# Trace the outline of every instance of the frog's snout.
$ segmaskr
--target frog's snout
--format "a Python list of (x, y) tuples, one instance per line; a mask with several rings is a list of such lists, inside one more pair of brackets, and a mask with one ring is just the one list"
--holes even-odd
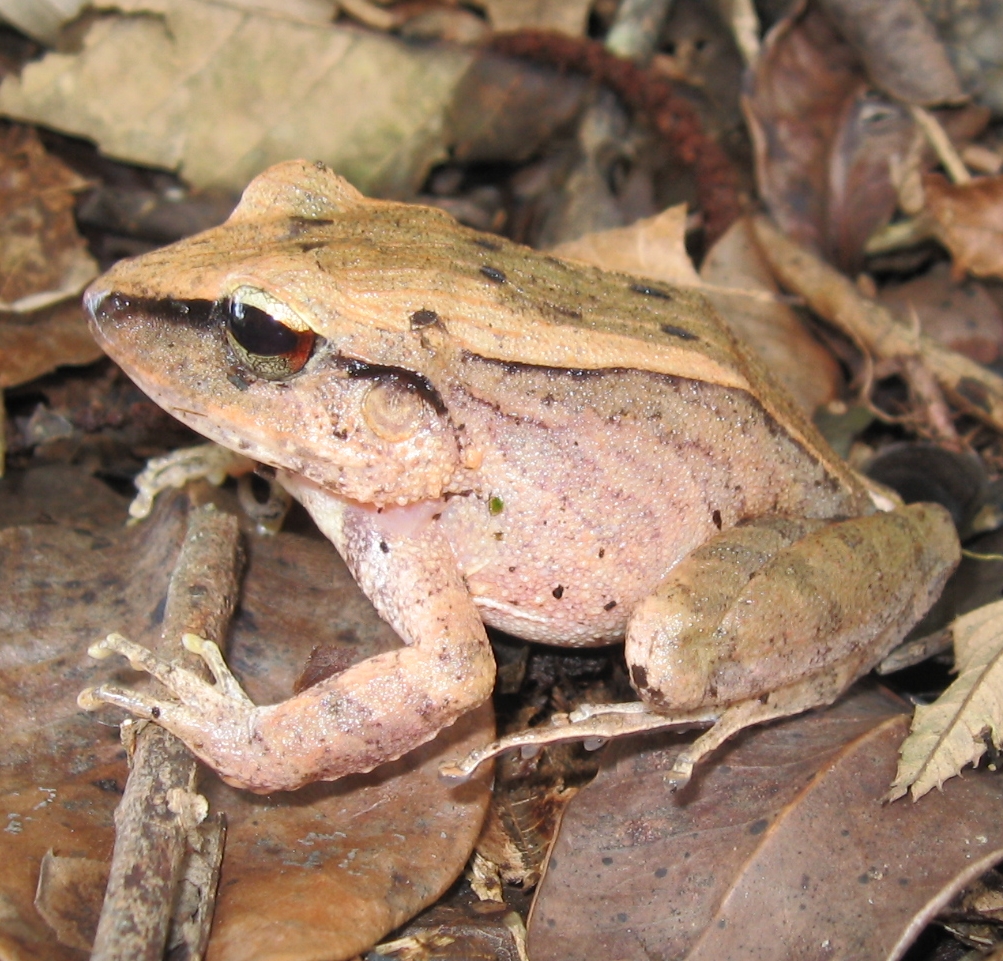
[(103, 304), (110, 292), (106, 287), (93, 284), (85, 290), (83, 297), (83, 304), (92, 321), (97, 319), (97, 315), (101, 312)]

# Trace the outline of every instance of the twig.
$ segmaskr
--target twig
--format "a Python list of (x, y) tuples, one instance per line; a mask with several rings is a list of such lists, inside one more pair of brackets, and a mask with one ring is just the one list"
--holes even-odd
[(817, 256), (789, 238), (764, 216), (753, 219), (757, 242), (774, 275), (783, 286), (801, 296), (812, 310), (842, 330), (875, 357), (893, 359), (915, 356), (931, 371), (942, 389), (954, 403), (997, 430), (1003, 430), (1003, 379), (982, 366), (901, 323), (886, 308), (862, 295), (852, 282)]
[(953, 633), (949, 627), (931, 634), (900, 644), (877, 666), (876, 671), (879, 675), (886, 675), (912, 666), (950, 649), (953, 643)]
[(943, 127), (929, 111), (917, 105), (911, 105), (909, 109), (913, 118), (936, 153), (940, 162), (944, 167), (953, 183), (960, 184), (971, 182), (972, 177)]
[(753, 0), (719, 0), (718, 9), (728, 24), (733, 38), (746, 66), (750, 66), (757, 60), (761, 47), (760, 39), (762, 28)]
[[(180, 932), (187, 941), (187, 958), (199, 958), (207, 941), (222, 850), (223, 823), (218, 817), (206, 830), (206, 800), (196, 793), (197, 763), (181, 742), (156, 725), (147, 724), (135, 735), (131, 769), (121, 803), (115, 813), (116, 839), (108, 884), (91, 961), (161, 961), (167, 944), (180, 880), (187, 875), (202, 893), (194, 913), (199, 920), (197, 930)], [(236, 518), (207, 507), (191, 509), (186, 537), (169, 586), (161, 643), (178, 652), (180, 635), (189, 631), (222, 644), (236, 603), (239, 573), (244, 563)], [(205, 672), (201, 659), (184, 652), (176, 654), (190, 670)]]

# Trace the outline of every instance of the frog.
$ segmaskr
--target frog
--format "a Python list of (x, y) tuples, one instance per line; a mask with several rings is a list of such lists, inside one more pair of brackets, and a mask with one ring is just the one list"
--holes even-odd
[(496, 668), (486, 627), (544, 644), (584, 648), (621, 642), (637, 702), (598, 708), (582, 722), (590, 736), (671, 724), (708, 727), (678, 757), (674, 769), (683, 784), (698, 761), (745, 727), (829, 704), (885, 655), (927, 611), (960, 558), (957, 534), (948, 512), (936, 504), (893, 505), (843, 462), (699, 291), (579, 264), (461, 225), (441, 209), (367, 198), (323, 164), (289, 160), (256, 177), (225, 224), (115, 265), (84, 294), (91, 328), (99, 344), (155, 402), (208, 439), (266, 468), (309, 513), (403, 645), (354, 664), (277, 704), (254, 705), (213, 644), (186, 637), (213, 674), (207, 681), (115, 633), (95, 646), (95, 655), (121, 654), (166, 685), (162, 697), (110, 684), (82, 692), (82, 707), (116, 705), (166, 727), (230, 784), (263, 794), (369, 771), (422, 745), (492, 695)]

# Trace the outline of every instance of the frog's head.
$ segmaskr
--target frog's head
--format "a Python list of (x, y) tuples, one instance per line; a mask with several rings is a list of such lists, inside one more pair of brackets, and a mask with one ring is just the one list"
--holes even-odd
[(318, 268), (315, 250), (336, 248), (350, 253), (361, 242), (353, 207), (365, 201), (352, 187), (325, 169), (297, 162), (278, 166), (254, 182), (228, 223), (187, 240), (118, 264), (90, 287), (84, 298), (95, 337), (108, 354), (161, 406), (203, 435), (252, 458), (306, 478), (345, 497), (367, 503), (405, 503), (441, 496), (461, 463), (460, 439), (439, 389), (430, 378), (428, 338), (422, 335), (436, 315), (418, 308), (393, 329), (372, 324), (364, 309), (365, 291), (358, 282), (348, 290), (331, 271)]

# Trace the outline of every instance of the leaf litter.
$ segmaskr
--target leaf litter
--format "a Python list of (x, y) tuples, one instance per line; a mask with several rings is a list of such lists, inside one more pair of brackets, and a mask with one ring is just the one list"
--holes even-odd
[[(969, 90), (991, 74), (972, 73), (971, 60), (957, 59), (967, 42), (971, 48), (973, 11), (959, 12), (954, 23), (945, 23), (942, 9), (926, 11), (939, 18), (937, 34), (908, 1), (800, 3), (768, 33), (757, 61), (757, 38), (748, 10), (729, 13), (735, 37), (713, 33), (714, 17), (688, 19), (685, 10), (657, 49), (652, 64), (680, 82), (693, 82), (688, 97), (700, 104), (699, 88), (728, 72), (722, 67), (709, 71), (699, 53), (725, 50), (733, 40), (751, 63), (746, 109), (755, 145), (755, 175), (762, 197), (784, 231), (853, 274), (863, 266), (869, 270), (852, 292), (831, 275), (802, 284), (789, 268), (800, 250), (752, 239), (760, 233), (759, 224), (740, 222), (705, 259), (699, 281), (732, 317), (760, 311), (771, 330), (776, 319), (805, 336), (785, 291), (795, 291), (820, 315), (839, 327), (847, 314), (863, 318), (866, 337), (850, 324), (850, 349), (829, 337), (823, 350), (811, 337), (792, 348), (789, 334), (752, 334), (763, 350), (775, 336), (768, 363), (782, 377), (788, 371), (795, 392), (807, 409), (829, 401), (842, 387), (828, 348), (835, 347), (843, 364), (861, 376), (852, 344), (863, 344), (881, 379), (910, 351), (939, 373), (945, 395), (988, 424), (998, 423), (997, 382), (976, 366), (961, 366), (953, 354), (928, 348), (916, 338), (909, 309), (895, 321), (866, 296), (872, 278), (916, 276), (931, 265), (931, 248), (921, 245), (934, 236), (952, 256), (954, 274), (1000, 275), (993, 247), (999, 232), (996, 169), (1000, 147), (991, 138), (972, 143), (985, 123), (985, 110), (954, 106), (961, 98), (959, 74)], [(92, 136), (109, 153), (181, 171), (194, 183), (220, 183), (236, 190), (269, 161), (270, 151), (326, 158), (368, 192), (410, 198), (420, 188), (441, 185), (429, 198), (481, 218), (479, 226), (504, 226), (517, 236), (533, 238), (532, 204), (542, 202), (569, 166), (558, 151), (547, 155), (548, 144), (560, 140), (559, 131), (582, 109), (584, 85), (576, 80), (566, 87), (565, 101), (521, 145), (518, 125), (511, 122), (520, 110), (530, 109), (548, 90), (547, 67), (528, 107), (501, 100), (470, 162), (490, 164), (492, 135), (506, 122), (511, 144), (535, 149), (518, 158), (522, 179), (512, 179), (517, 202), (510, 210), (504, 189), (476, 186), (466, 197), (448, 186), (464, 182), (461, 163), (454, 151), (458, 92), (470, 77), (468, 65), (483, 63), (483, 54), (455, 46), (445, 52), (360, 28), (361, 22), (404, 34), (420, 17), (403, 5), (343, 4), (344, 15), (334, 26), (314, 14), (294, 20), (256, 6), (126, 0), (79, 27), (81, 41), (9, 75), (0, 86), (0, 108), (72, 134)], [(656, 791), (637, 802), (632, 792), (645, 764), (635, 767), (623, 759), (645, 756), (638, 744), (613, 747), (599, 781), (579, 793), (558, 834), (530, 923), (530, 950), (534, 958), (567, 949), (548, 947), (551, 927), (583, 937), (583, 953), (593, 957), (601, 944), (628, 957), (639, 943), (660, 952), (680, 936), (673, 919), (690, 917), (688, 957), (744, 957), (775, 945), (777, 917), (804, 919), (805, 926), (791, 925), (794, 957), (830, 922), (823, 939), (832, 956), (895, 956), (950, 893), (998, 853), (998, 843), (978, 822), (999, 804), (985, 772), (950, 781), (916, 806), (873, 807), (878, 778), (857, 796), (852, 772), (871, 771), (837, 736), (814, 754), (837, 759), (785, 784), (735, 774), (730, 747), (695, 790), (719, 790), (715, 777), (733, 778), (735, 837), (742, 839), (745, 861), (718, 854), (717, 879), (694, 870), (694, 857), (711, 857), (715, 831), (699, 833), (702, 794), (680, 804)], [(550, 2), (488, 6), (478, 29), (467, 35), (483, 37), (504, 13), (519, 28), (563, 25), (570, 40), (531, 36), (495, 48), (518, 52), (523, 56), (549, 58), (566, 76), (583, 68), (593, 81), (605, 80), (641, 114), (654, 108), (638, 94), (637, 75), (625, 85), (611, 62), (601, 62), (595, 47), (580, 42), (585, 14), (592, 13), (592, 28), (610, 26), (610, 5)], [(575, 191), (592, 190), (609, 213), (607, 224), (654, 216), (665, 204), (643, 176), (650, 142), (608, 123), (605, 139), (579, 138), (590, 177), (571, 181), (570, 205)], [(312, 904), (309, 884), (302, 890), (288, 879), (318, 859), (332, 872), (338, 850), (318, 835), (315, 848), (294, 849), (275, 874), (274, 856), (256, 865), (262, 871), (262, 901), (249, 896), (242, 911), (235, 911), (227, 952), (258, 942), (268, 926), (255, 927), (276, 902), (277, 916), (307, 952), (319, 947), (330, 919), (323, 911), (310, 917), (322, 935), (299, 929), (289, 903)], [(993, 654), (957, 710), (944, 714), (945, 731), (935, 735), (960, 745), (950, 767), (970, 762), (986, 739), (998, 741), (998, 697), (992, 692)], [(958, 145), (958, 154), (989, 175), (954, 184), (932, 172), (942, 159), (916, 128), (915, 114), (887, 96), (935, 106), (937, 119)], [(895, 745), (905, 722), (893, 711), (886, 721), (875, 712), (856, 735), (875, 747), (874, 768), (889, 782)], [(683, 875), (682, 887), (646, 891), (644, 866), (657, 853), (659, 824), (672, 824), (668, 835), (691, 827), (701, 839), (678, 854), (682, 860), (651, 862), (651, 877), (660, 882)], [(933, 868), (918, 895), (903, 872), (894, 886), (896, 858), (918, 857), (924, 837), (952, 848), (941, 869)], [(598, 867), (581, 875), (565, 875), (583, 828), (574, 805), (605, 819), (587, 843), (599, 845)], [(869, 254), (868, 240), (895, 216), (896, 207), (914, 217), (919, 239)], [(858, 704), (854, 697), (835, 708), (747, 734), (733, 749), (739, 753), (774, 732), (791, 731), (797, 740), (839, 709)], [(103, 856), (110, 807), (95, 806), (86, 785), (81, 788), (93, 815), (93, 836), (81, 827), (76, 852), (99, 860)], [(647, 240), (643, 234), (616, 236), (613, 257), (625, 257), (628, 270), (675, 270), (658, 263), (644, 266)], [(42, 777), (59, 777), (66, 759), (57, 752), (52, 766), (31, 751), (35, 735), (15, 739), (13, 755)], [(682, 255), (683, 243), (697, 236), (702, 222), (677, 213), (671, 236), (672, 257), (691, 282), (692, 269)], [(815, 854), (824, 849), (833, 862), (832, 872), (810, 873), (807, 895), (789, 837)], [(139, 56), (164, 68), (146, 72), (131, 101), (110, 81)], [(828, 809), (855, 812), (850, 835), (834, 835), (812, 804), (832, 790)], [(55, 953), (51, 931), (38, 923), (23, 896), (31, 888), (29, 873), (19, 872), (13, 895), (32, 930)], [(380, 894), (356, 905), (368, 932), (393, 923)], [(118, 749), (110, 737), (95, 752), (94, 783), (115, 784), (115, 777), (103, 776)], [(576, 896), (601, 897), (592, 920), (562, 901), (560, 891), (567, 884)], [(727, 112), (703, 109), (703, 120), (717, 135), (731, 136)], [(69, 909), (46, 907), (55, 926), (69, 943), (80, 932), (65, 924)], [(62, 694), (48, 701), (37, 680), (27, 695), (46, 704), (43, 716), (59, 717)], [(74, 353), (71, 345), (55, 340), (38, 373)], [(59, 452), (72, 439), (33, 441), (16, 449), (20, 459), (33, 443), (38, 451)], [(627, 828), (615, 826), (628, 809), (650, 815), (648, 830), (637, 817)], [(14, 805), (15, 823), (30, 826), (34, 808)], [(54, 94), (53, 77), (66, 70), (65, 103)], [(990, 324), (977, 351), (991, 350), (999, 338)], [(247, 821), (247, 838), (260, 838), (259, 809)], [(728, 895), (701, 901), (698, 881)], [(771, 792), (788, 798), (775, 809), (759, 803)], [(15, 730), (28, 706), (20, 700), (8, 730)], [(706, 99), (726, 104), (728, 91), (708, 89)], [(976, 844), (976, 856), (961, 864), (963, 843)], [(503, 938), (495, 943), (500, 956), (519, 948)], [(462, 923), (449, 929), (461, 938), (477, 939)], [(988, 458), (996, 456), (985, 434), (976, 436)], [(890, 330), (896, 348), (884, 354), (879, 347)], [(907, 201), (902, 176), (921, 189)], [(662, 805), (677, 806), (673, 818), (660, 823)], [(564, 218), (563, 224), (586, 224), (590, 216)], [(52, 556), (67, 558), (66, 549), (52, 542)], [(370, 90), (371, 95), (346, 98), (342, 91)], [(865, 905), (882, 905), (885, 924)], [(365, 838), (367, 849), (383, 843), (377, 835)], [(31, 503), (46, 522), (42, 499)], [(638, 917), (650, 908), (639, 936)], [(291, 891), (291, 898), (275, 898), (275, 891)], [(249, 64), (259, 68), (260, 77), (248, 75)], [(992, 104), (992, 87), (986, 85), (986, 103)], [(17, 363), (35, 377), (30, 362)], [(397, 918), (415, 909), (401, 905)], [(245, 879), (228, 876), (238, 889)], [(78, 789), (68, 785), (63, 802)], [(252, 677), (254, 659), (243, 666)]]

